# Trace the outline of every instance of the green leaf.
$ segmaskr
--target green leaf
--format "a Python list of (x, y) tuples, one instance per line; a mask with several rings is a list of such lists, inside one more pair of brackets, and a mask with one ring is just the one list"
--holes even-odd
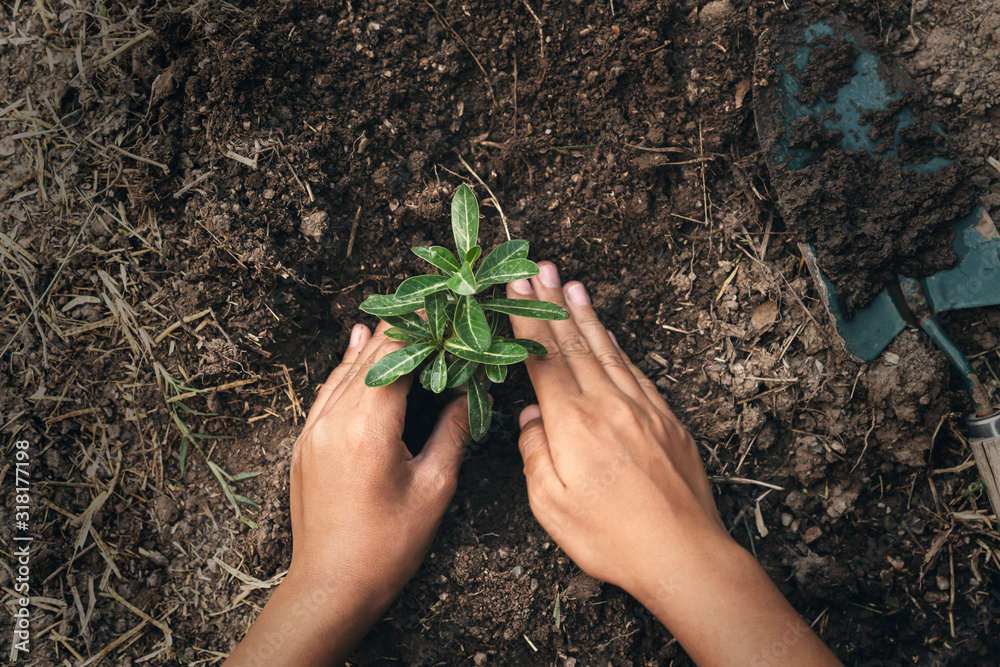
[(459, 270), (460, 266), (458, 261), (450, 250), (442, 246), (423, 246), (410, 248), (413, 253), (441, 270), (448, 276)]
[(551, 320), (564, 320), (569, 318), (569, 314), (558, 305), (543, 301), (524, 299), (493, 299), (481, 303), (483, 309), (510, 315), (534, 319)]
[(425, 297), (425, 310), (427, 317), (427, 322), (433, 339), (440, 341), (444, 336), (447, 329), (448, 317), (448, 303), (446, 294), (443, 292), (436, 292)]
[(398, 302), (393, 295), (371, 295), (359, 307), (362, 311), (381, 318), (394, 315), (403, 315), (414, 312), (423, 307), (423, 299), (410, 302)]
[(431, 391), (431, 374), (432, 364), (426, 364), (420, 374), (419, 379), (422, 387), (427, 391)]
[(448, 277), (440, 275), (423, 275), (411, 277), (405, 280), (399, 285), (395, 294), (396, 301), (401, 302), (409, 302), (423, 299), (429, 294), (445, 290)]
[(478, 351), (485, 351), (489, 349), (493, 341), (488, 322), (482, 309), (472, 296), (463, 296), (458, 300), (454, 322), (455, 332), (460, 340), (470, 347)]
[(223, 490), (226, 497), (235, 510), (237, 517), (242, 518), (241, 512), (235, 496), (231, 490), (225, 478), (230, 476), (223, 469), (212, 461), (208, 461), (208, 465), (211, 471), (216, 478)]
[(452, 228), (457, 250), (460, 256), (464, 257), (473, 246), (477, 245), (479, 224), (479, 207), (475, 196), (470, 188), (464, 182), (458, 189), (453, 197), (451, 206)]
[(259, 503), (256, 502), (243, 495), (239, 494), (233, 494), (236, 501), (251, 505), (255, 507), (260, 507)]
[(190, 438), (186, 437), (183, 437), (180, 445), (179, 454), (179, 466), (180, 472), (183, 476), (185, 467), (188, 445)]
[(547, 349), (542, 344), (530, 339), (515, 338), (510, 340), (510, 342), (514, 342), (525, 348), (530, 355), (543, 356), (547, 354)]
[(190, 408), (183, 403), (184, 402), (176, 401), (175, 402), (180, 409), (190, 414), (201, 416), (216, 416), (217, 413), (210, 413), (197, 411)]
[(253, 478), (258, 476), (263, 473), (259, 472), (250, 472), (240, 473), (235, 475), (230, 478), (233, 481), (241, 481), (247, 479)]
[(485, 364), (508, 365), (522, 361), (527, 358), (528, 354), (527, 350), (519, 344), (508, 341), (495, 341), (487, 351), (480, 351), (467, 345), (460, 340), (456, 338), (444, 341), (445, 349), (460, 358)]
[(366, 375), (365, 380), (366, 385), (370, 387), (386, 386), (402, 376), (415, 370), (423, 360), (427, 358), (436, 348), (428, 343), (417, 343), (383, 357), (372, 366)]
[(469, 249), (465, 256), (465, 263), (471, 265), (481, 256), (482, 250), (480, 246), (477, 245)]
[(507, 375), (508, 366), (502, 365), (487, 364), (485, 367), (486, 376), (494, 383), (503, 383)]
[(385, 335), (389, 338), (403, 342), (410, 343), (432, 342), (433, 338), (426, 333), (422, 333), (418, 334), (398, 327), (393, 327), (385, 331)]
[(431, 370), (430, 375), (430, 390), (434, 393), (439, 394), (446, 388), (448, 376), (448, 370), (445, 357), (445, 352), (443, 349), (438, 355), (430, 366)]
[(468, 398), (470, 433), (474, 440), (480, 440), (488, 431), (492, 415), (488, 395), (478, 378), (473, 375), (468, 381)]
[(395, 316), (386, 316), (381, 319), (391, 325), (414, 335), (430, 338), (431, 333), (426, 321), (418, 315), (414, 313), (409, 313), (405, 315)]
[(509, 260), (518, 259), (527, 259), (529, 245), (527, 241), (519, 239), (515, 239), (503, 243), (496, 247), (483, 261), (479, 269), (479, 273), (489, 272), (495, 267)]
[(479, 366), (478, 362), (458, 358), (448, 366), (447, 388), (454, 388), (466, 383)]
[(495, 338), (499, 336), (500, 332), (507, 320), (507, 316), (502, 313), (493, 313), (490, 322), (490, 327), (491, 335)]
[(447, 282), (447, 288), (461, 295), (471, 295), (477, 293), (476, 281), (470, 265), (465, 263), (460, 270), (449, 278)]
[(511, 282), (515, 280), (534, 277), (538, 274), (539, 268), (534, 262), (524, 259), (512, 259), (492, 267), (486, 272), (481, 267), (476, 276), (476, 281), (480, 286)]

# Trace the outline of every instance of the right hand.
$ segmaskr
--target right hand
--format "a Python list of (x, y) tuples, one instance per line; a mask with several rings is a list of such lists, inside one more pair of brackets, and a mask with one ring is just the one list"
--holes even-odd
[(591, 576), (621, 586), (655, 614), (699, 665), (799, 665), (832, 666), (840, 664), (778, 591), (758, 562), (730, 537), (719, 516), (696, 445), (648, 379), (628, 359), (597, 318), (583, 285), (575, 281), (562, 288), (554, 265), (542, 261), (538, 277), (507, 286), (510, 298), (535, 298), (560, 304), (570, 312), (570, 320), (550, 322), (511, 317), (515, 335), (543, 343), (549, 354), (527, 359), (527, 368), (540, 402), (522, 411), (520, 444), (532, 511), (540, 523), (574, 561)]
[(583, 284), (574, 281), (561, 288), (556, 266), (542, 261), (538, 277), (509, 284), (509, 298), (532, 298), (557, 303), (568, 310), (572, 318), (554, 322), (511, 317), (515, 335), (538, 341), (548, 349), (547, 356), (532, 356), (525, 362), (540, 404), (526, 407), (521, 414), (520, 446), (524, 461), (530, 505), (538, 521), (575, 562), (591, 576), (620, 586), (637, 595), (647, 585), (650, 570), (672, 569), (714, 540), (731, 541), (720, 519), (695, 442), (647, 378), (629, 360), (595, 314)]

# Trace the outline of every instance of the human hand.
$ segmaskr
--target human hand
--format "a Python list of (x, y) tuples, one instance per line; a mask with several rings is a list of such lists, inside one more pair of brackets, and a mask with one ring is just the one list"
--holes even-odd
[(525, 362), (540, 403), (523, 409), (520, 441), (531, 508), (539, 522), (576, 563), (590, 575), (624, 588), (657, 615), (699, 665), (836, 665), (840, 664), (777, 590), (755, 559), (731, 539), (719, 516), (695, 442), (663, 400), (656, 388), (631, 362), (597, 318), (583, 284), (573, 281), (562, 288), (555, 265), (542, 261), (538, 277), (508, 284), (509, 298), (536, 298), (557, 303), (568, 310), (571, 319), (551, 322), (510, 317), (516, 336), (542, 342), (549, 354), (531, 357)]
[(293, 553), (288, 575), (231, 658), (232, 664), (341, 664), (419, 568), (456, 488), (458, 471), (469, 437), (466, 397), (460, 397), (446, 406), (420, 455), (412, 456), (401, 439), (411, 376), (406, 376), (385, 387), (369, 388), (364, 383), (365, 374), (375, 361), (405, 345), (383, 336), (388, 325), (382, 322), (373, 336), (365, 325), (355, 325), (345, 357), (320, 390), (292, 453), (290, 482)]
[(537, 340), (548, 348), (549, 355), (531, 357), (525, 362), (540, 403), (522, 411), (520, 446), (524, 460), (531, 508), (541, 524), (580, 567), (595, 577), (633, 591), (641, 589), (653, 563), (668, 559), (678, 563), (694, 546), (708, 538), (727, 540), (695, 442), (661, 397), (655, 386), (634, 366), (596, 316), (583, 284), (574, 281), (561, 288), (555, 265), (543, 261), (538, 277), (509, 284), (509, 298), (535, 298), (557, 303), (570, 311), (571, 319), (552, 322), (511, 317), (516, 336)]
[(364, 384), (364, 376), (375, 361), (405, 345), (382, 334), (388, 325), (381, 322), (373, 337), (364, 325), (356, 325), (342, 363), (335, 369), (320, 390), (293, 450), (291, 469), (291, 510), (293, 537), (293, 559), (288, 575), (316, 582), (330, 579), (388, 604), (418, 569), (456, 488), (458, 471), (469, 436), (465, 396), (454, 400), (442, 411), (437, 425), (420, 454), (413, 458), (402, 440), (407, 393), (412, 379), (409, 375), (385, 387), (371, 388)]

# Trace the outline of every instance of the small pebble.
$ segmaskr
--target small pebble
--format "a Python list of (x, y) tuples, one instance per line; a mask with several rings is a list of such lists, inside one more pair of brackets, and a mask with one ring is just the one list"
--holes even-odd
[(539, 585), (537, 579), (531, 579), (529, 586), (529, 591), (533, 593), (534, 592), (538, 589)]
[(477, 652), (474, 656), (473, 660), (475, 667), (481, 667), (487, 663), (487, 655), (482, 652)]
[(790, 513), (781, 513), (781, 522), (784, 527), (790, 526), (794, 518)]
[(154, 511), (158, 519), (165, 524), (172, 524), (177, 520), (179, 512), (177, 505), (169, 496), (161, 495), (155, 499)]
[(151, 551), (147, 557), (154, 566), (161, 567), (165, 567), (169, 564), (169, 560), (161, 553), (158, 551)]
[(516, 579), (520, 578), (524, 572), (523, 567), (519, 566), (515, 566), (510, 572), (511, 576)]

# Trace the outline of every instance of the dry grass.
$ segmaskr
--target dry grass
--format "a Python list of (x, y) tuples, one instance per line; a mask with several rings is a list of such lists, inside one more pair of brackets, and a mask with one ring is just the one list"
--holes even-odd
[[(196, 664), (215, 664), (225, 658), (226, 638), (186, 635), (178, 647), (172, 627), (179, 619), (224, 616), (246, 605), (249, 595), (274, 584), (243, 575), (237, 595), (230, 602), (223, 585), (237, 571), (220, 560), (235, 538), (228, 520), (213, 549), (220, 559), (214, 562), (179, 544), (188, 572), (187, 583), (150, 584), (165, 564), (163, 555), (125, 544), (107, 518), (137, 507), (145, 517), (135, 532), (165, 529), (154, 509), (162, 496), (182, 503), (190, 493), (221, 507), (230, 492), (226, 483), (236, 481), (206, 455), (200, 464), (221, 478), (224, 492), (188, 488), (177, 476), (178, 432), (170, 417), (156, 411), (159, 368), (197, 384), (198, 378), (184, 366), (204, 354), (205, 327), (217, 327), (228, 340), (211, 308), (178, 313), (172, 295), (149, 277), (150, 260), (162, 257), (167, 245), (155, 216), (132, 199), (137, 172), (151, 167), (169, 175), (169, 166), (124, 148), (139, 126), (123, 121), (105, 84), (114, 79), (129, 50), (151, 35), (137, 10), (109, 15), (101, 3), (73, 0), (54, 12), (49, 4), (15, 2), (0, 30), (0, 347), (0, 361), (9, 383), (0, 401), (4, 462), (15, 439), (25, 438), (33, 443), (33, 529), (32, 653), (20, 656), (12, 646), (6, 658), (13, 664), (28, 658), (69, 665), (119, 664), (128, 655), (134, 664), (177, 664), (180, 649)], [(261, 388), (274, 393), (274, 409), (298, 419), (304, 414), (286, 367), (278, 377), (266, 379)], [(212, 387), (171, 396), (171, 407), (206, 391), (236, 390), (261, 379), (237, 375)], [(232, 158), (253, 163), (270, 145), (234, 146)], [(90, 103), (62, 112), (63, 91), (70, 89)], [(219, 601), (203, 598), (203, 582), (224, 592)], [(16, 596), (10, 584), (3, 584), (2, 600), (8, 606)], [(151, 603), (141, 592), (151, 586), (158, 592)], [(181, 187), (181, 192), (196, 188), (205, 176)], [(11, 574), (6, 547), (2, 576)], [(12, 476), (7, 465), (0, 473), (3, 483)]]

